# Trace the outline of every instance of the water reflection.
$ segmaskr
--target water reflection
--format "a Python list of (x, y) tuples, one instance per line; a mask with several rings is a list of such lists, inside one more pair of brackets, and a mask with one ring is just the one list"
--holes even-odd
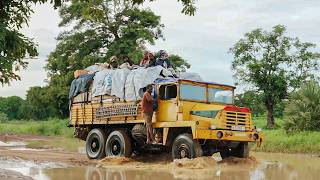
[(191, 179), (207, 179), (244, 180), (248, 179), (252, 180), (261, 179), (279, 179), (283, 180), (304, 179), (319, 179), (320, 171), (320, 158), (307, 156), (297, 155), (276, 154), (266, 153), (256, 153), (254, 156), (261, 162), (257, 164), (220, 164), (218, 163), (209, 168), (201, 169), (189, 169), (185, 167), (170, 166), (168, 163), (168, 168), (147, 168), (149, 166), (132, 168), (129, 169), (125, 164), (117, 167), (109, 166), (101, 168), (91, 166), (81, 167), (67, 167), (54, 164), (39, 164), (27, 162), (22, 162), (22, 160), (16, 160), (0, 159), (0, 168), (13, 170), (21, 172), (25, 175), (31, 176), (35, 179), (46, 180), (74, 180), (72, 179), (81, 180), (137, 180), (148, 179), (156, 180)]
[(266, 179), (283, 179), (281, 180), (290, 179), (318, 179), (319, 173), (318, 169), (310, 169), (307, 171), (301, 171), (289, 165), (287, 165), (277, 162), (264, 162), (255, 167), (249, 167), (245, 165), (227, 166), (229, 165), (218, 165), (209, 170), (203, 170), (181, 169), (177, 168), (165, 171), (163, 170), (133, 169), (121, 169), (88, 167), (84, 168), (67, 168), (45, 169), (43, 172), (52, 180), (70, 179), (87, 180), (135, 180), (148, 179), (159, 180), (182, 179), (214, 179), (235, 180), (237, 179), (242, 180), (249, 179), (253, 180)]

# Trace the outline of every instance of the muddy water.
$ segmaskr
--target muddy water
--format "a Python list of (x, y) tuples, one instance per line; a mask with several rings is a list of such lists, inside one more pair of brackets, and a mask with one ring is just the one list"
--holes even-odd
[(79, 180), (131, 180), (150, 179), (159, 180), (182, 179), (247, 179), (279, 179), (283, 180), (288, 179), (320, 179), (320, 158), (315, 156), (292, 154), (294, 155), (271, 153), (252, 153), (251, 157), (247, 159), (241, 159), (233, 158), (221, 161), (220, 157), (206, 158), (198, 158), (194, 160), (189, 160), (185, 159), (172, 162), (165, 158), (160, 158), (155, 154), (153, 158), (143, 159), (108, 158), (100, 161), (98, 167), (93, 166), (77, 167), (68, 167), (67, 165), (55, 163), (39, 163), (28, 161), (24, 161), (17, 158), (0, 158), (0, 168), (18, 171), (24, 175), (33, 177), (34, 179), (49, 180), (60, 180), (65, 179), (70, 180), (74, 179)]

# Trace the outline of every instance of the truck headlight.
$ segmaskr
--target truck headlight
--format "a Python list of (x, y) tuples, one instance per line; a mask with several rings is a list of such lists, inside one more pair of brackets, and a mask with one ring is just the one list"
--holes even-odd
[(211, 125), (210, 128), (212, 130), (216, 129), (218, 128), (214, 125)]

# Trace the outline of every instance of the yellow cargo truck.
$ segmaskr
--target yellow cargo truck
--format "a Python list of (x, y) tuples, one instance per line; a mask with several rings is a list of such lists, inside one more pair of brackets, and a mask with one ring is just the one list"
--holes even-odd
[(106, 96), (91, 97), (90, 92), (80, 94), (74, 98), (71, 107), (69, 126), (74, 128), (76, 137), (86, 141), (86, 148), (87, 156), (91, 159), (97, 159), (107, 156), (121, 156), (130, 157), (133, 152), (138, 153), (147, 153), (149, 149), (157, 147), (162, 150), (172, 152), (172, 159), (183, 158), (195, 158), (201, 156), (209, 156), (219, 151), (223, 159), (230, 156), (243, 157), (247, 157), (249, 154), (248, 142), (256, 142), (259, 146), (263, 139), (262, 133), (253, 124), (250, 111), (248, 108), (237, 107), (233, 105), (234, 101), (234, 91), (235, 87), (221, 84), (191, 81), (187, 80), (178, 80), (165, 82), (155, 84), (155, 93), (157, 97), (157, 109), (154, 114), (153, 121), (154, 132), (157, 144), (153, 145), (146, 145), (146, 130), (141, 111), (141, 105), (139, 101), (135, 101), (129, 102), (119, 98), (110, 96)]

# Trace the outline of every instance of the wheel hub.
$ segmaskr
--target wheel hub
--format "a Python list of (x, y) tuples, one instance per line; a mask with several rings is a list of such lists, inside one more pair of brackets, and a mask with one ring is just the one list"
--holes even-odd
[(186, 151), (185, 150), (181, 150), (180, 154), (181, 158), (185, 158), (186, 156)]
[(113, 151), (117, 151), (118, 149), (117, 145), (114, 145), (113, 147)]
[(92, 144), (92, 148), (96, 148), (97, 146), (96, 142), (93, 142)]
[(121, 152), (121, 145), (119, 141), (115, 140), (111, 143), (111, 147), (110, 145), (111, 149), (111, 153), (116, 156), (120, 154)]
[(190, 151), (187, 145), (185, 144), (181, 144), (179, 148), (177, 149), (179, 149), (178, 153), (179, 151), (180, 158), (189, 158), (190, 154)]

